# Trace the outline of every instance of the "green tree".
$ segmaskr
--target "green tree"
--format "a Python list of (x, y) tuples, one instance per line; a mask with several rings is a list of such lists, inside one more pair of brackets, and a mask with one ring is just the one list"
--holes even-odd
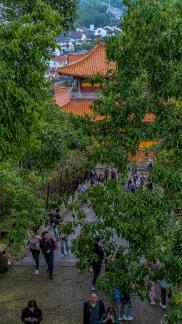
[[(55, 38), (61, 32), (65, 30), (64, 18), (64, 11), (61, 16), (57, 11), (52, 9), (48, 2), (41, 1), (32, 1), (30, 8), (20, 11), (18, 17), (10, 15), (7, 23), (1, 23), (0, 28), (0, 95), (1, 101), (0, 106), (1, 114), (0, 121), (1, 149), (2, 155), (22, 155), (28, 146), (32, 146), (36, 140), (36, 132), (41, 126), (44, 113), (44, 105), (49, 97), (48, 93), (49, 85), (45, 78), (45, 74), (47, 70), (47, 63), (50, 58), (49, 49), (56, 46)], [(21, 7), (31, 3), (26, 1), (22, 2), (16, 1), (17, 5)], [(16, 3), (7, 1), (6, 12), (11, 9), (11, 5)], [(67, 23), (69, 23), (69, 16), (68, 11), (65, 11)], [(65, 2), (62, 2), (63, 7)], [(66, 1), (65, 6), (68, 6)]]
[(86, 2), (83, 4), (82, 2), (78, 8), (78, 12), (77, 14), (78, 18), (76, 23), (80, 26), (84, 26), (88, 27), (92, 24), (94, 24), (96, 28), (97, 27), (101, 27), (110, 24), (110, 15), (108, 14), (106, 14), (107, 7), (98, 1), (96, 0), (93, 0)]
[[(96, 215), (96, 220), (90, 224), (83, 222), (83, 214), (81, 218), (82, 235), (75, 243), (75, 249), (83, 264), (89, 264), (89, 258), (93, 257), (88, 253), (82, 254), (77, 247), (93, 244), (93, 238), (99, 231), (106, 249), (114, 253), (118, 248), (112, 239), (115, 235), (126, 240), (123, 247), (119, 248), (119, 257), (110, 262), (110, 270), (101, 280), (103, 289), (110, 293), (117, 287), (124, 291), (134, 292), (143, 298), (148, 296), (148, 280), (153, 278), (150, 269), (151, 262), (159, 259), (161, 266), (154, 276), (156, 280), (164, 278), (176, 285), (182, 285), (182, 259), (179, 235), (182, 228), (182, 221), (176, 217), (176, 208), (182, 206), (181, 196), (182, 188), (181, 152), (182, 148), (181, 78), (182, 74), (181, 47), (181, 28), (182, 8), (181, 1), (138, 0), (136, 1), (124, 1), (128, 6), (128, 13), (124, 20), (120, 37), (109, 39), (107, 48), (108, 58), (117, 64), (116, 70), (112, 77), (105, 81), (102, 96), (94, 105), (95, 112), (103, 116), (103, 120), (95, 124), (93, 131), (98, 144), (96, 153), (99, 161), (114, 163), (124, 173), (119, 182), (110, 181), (98, 187), (91, 189), (88, 198)], [(136, 152), (141, 140), (146, 139), (154, 140), (160, 138), (159, 154), (151, 175), (152, 180), (157, 184), (154, 191), (140, 190), (134, 193), (129, 193), (124, 190), (123, 184), (126, 180), (128, 172), (128, 154)], [(144, 118), (147, 113), (155, 114), (153, 123), (144, 123)], [(181, 315), (172, 314), (175, 323), (181, 322)]]
[(40, 187), (43, 186), (42, 178), (34, 171), (28, 172), (11, 163), (2, 163), (0, 167), (0, 233), (6, 234), (4, 239), (11, 251), (21, 250), (24, 245), (24, 240), (27, 234), (28, 229), (33, 228), (37, 228), (47, 220), (47, 213), (45, 209), (45, 202), (44, 195), (40, 192)]
[(53, 170), (57, 167), (57, 163), (60, 163), (68, 160), (74, 151), (87, 151), (87, 147), (89, 144), (89, 138), (82, 131), (80, 127), (80, 123), (76, 121), (76, 117), (72, 117), (70, 114), (66, 114), (56, 105), (52, 101), (48, 101), (44, 106), (45, 111), (41, 129), (37, 132), (37, 144), (34, 148), (30, 148), (26, 153), (22, 162), (23, 166), (30, 169), (35, 169), (43, 174), (45, 174), (51, 170)]
[(2, 4), (1, 13), (4, 17), (4, 18), (10, 20), (13, 16), (14, 18), (18, 17), (23, 14), (31, 13), (33, 9), (36, 4), (40, 4), (42, 2), (43, 5), (49, 5), (53, 10), (58, 11), (56, 12), (60, 14), (60, 23), (64, 30), (68, 30), (73, 27), (73, 24), (76, 17), (76, 13), (77, 5), (76, 0), (46, 0), (42, 1), (38, 0), (10, 0), (12, 1), (6, 0), (1, 0), (0, 3)]

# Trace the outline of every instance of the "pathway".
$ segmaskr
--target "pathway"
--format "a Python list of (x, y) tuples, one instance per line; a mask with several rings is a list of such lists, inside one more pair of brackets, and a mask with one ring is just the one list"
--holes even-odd
[[(46, 317), (45, 323), (47, 324), (51, 323), (51, 319), (53, 319), (55, 324), (60, 322), (60, 318), (62, 324), (82, 324), (82, 304), (84, 300), (88, 295), (89, 289), (91, 285), (92, 276), (87, 270), (79, 272), (75, 269), (76, 258), (71, 254), (62, 258), (60, 250), (55, 252), (55, 273), (56, 277), (54, 279), (53, 284), (46, 280), (45, 263), (43, 256), (41, 255), (40, 261), (41, 269), (39, 279), (35, 278), (32, 271), (33, 263), (32, 257), (30, 253), (21, 260), (17, 261), (15, 265), (18, 266), (7, 276), (13, 280), (17, 281), (17, 274), (19, 277), (18, 282), (20, 283), (24, 277), (23, 284), (19, 288), (18, 295), (22, 296), (22, 300), (11, 301), (16, 304), (14, 311), (18, 314), (21, 310), (22, 304), (27, 302), (27, 298), (31, 298), (33, 292), (31, 290), (30, 286), (34, 283), (37, 293), (40, 289), (41, 293), (37, 296)], [(137, 298), (134, 298), (134, 324), (160, 324), (164, 312), (160, 309), (159, 305), (153, 306), (149, 306), (147, 301), (143, 302)], [(1, 297), (0, 300), (0, 308), (2, 312), (2, 319), (0, 315), (0, 323), (5, 324), (4, 320), (6, 317), (7, 309), (5, 304), (1, 305)], [(87, 215), (87, 221), (90, 222), (94, 221), (94, 215), (91, 209), (87, 207), (83, 207)], [(74, 235), (70, 235), (70, 245), (75, 238), (79, 235), (79, 227), (75, 231)], [(64, 217), (65, 220), (71, 220), (71, 213), (66, 213)], [(126, 244), (126, 242), (117, 238), (114, 240), (119, 244)], [(48, 293), (48, 299), (45, 306), (45, 299), (41, 294)], [(13, 285), (7, 289), (14, 293)], [(24, 285), (29, 293), (25, 297)], [(103, 295), (104, 300), (108, 306), (108, 299)], [(10, 316), (12, 315), (11, 311), (8, 309)], [(75, 307), (75, 296), (77, 301)], [(51, 302), (55, 299), (54, 303)], [(17, 323), (16, 321), (11, 323)]]
[[(59, 251), (55, 251), (54, 264), (56, 266), (62, 266), (66, 267), (71, 266), (75, 266), (76, 264), (76, 260), (74, 256), (71, 252), (67, 255), (65, 257), (61, 255), (61, 253), (60, 246), (58, 250)], [(29, 252), (24, 258), (17, 261), (15, 263), (16, 266), (23, 266), (30, 267), (33, 265), (33, 261), (31, 253)], [(86, 212), (87, 216), (87, 221), (90, 222), (94, 220), (94, 215), (91, 209), (87, 207), (85, 207), (84, 210)], [(71, 247), (73, 240), (77, 237), (78, 237), (80, 231), (79, 228), (75, 228), (75, 233), (69, 236), (69, 244)], [(46, 265), (43, 255), (41, 253), (40, 258), (40, 266)], [(71, 219), (71, 212), (70, 214), (69, 212), (64, 214), (64, 219), (68, 221)], [(50, 229), (50, 233), (53, 238), (54, 236), (52, 229)]]

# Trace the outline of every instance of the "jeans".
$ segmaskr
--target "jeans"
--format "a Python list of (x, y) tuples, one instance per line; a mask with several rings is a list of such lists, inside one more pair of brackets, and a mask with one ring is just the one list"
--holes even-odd
[(53, 273), (53, 266), (54, 252), (52, 252), (48, 254), (44, 254), (45, 259), (48, 266), (48, 271), (51, 276)]
[(32, 254), (34, 260), (36, 264), (36, 270), (39, 270), (39, 259), (40, 251), (35, 249), (30, 248), (30, 250)]
[(66, 237), (62, 238), (60, 238), (61, 248), (61, 253), (64, 254), (65, 254), (64, 249), (65, 246), (67, 253), (69, 251), (68, 240), (68, 238)]
[(157, 294), (158, 286), (156, 282), (152, 281), (150, 281), (150, 293), (149, 291), (150, 296), (150, 300), (151, 302), (155, 302), (156, 298), (157, 298)]
[(52, 227), (54, 234), (55, 240), (58, 240), (59, 239), (58, 234), (57, 225), (53, 223), (52, 222)]
[(127, 300), (129, 301), (122, 300), (124, 301), (121, 301), (119, 309), (119, 316), (122, 317), (123, 317), (124, 313), (124, 309), (126, 305), (127, 307), (127, 311), (126, 316), (131, 316), (132, 314), (132, 309), (133, 305), (131, 299)]

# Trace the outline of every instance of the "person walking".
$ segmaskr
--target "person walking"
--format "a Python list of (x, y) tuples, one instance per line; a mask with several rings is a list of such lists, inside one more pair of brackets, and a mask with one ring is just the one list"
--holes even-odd
[(86, 190), (86, 187), (84, 183), (80, 183), (78, 187), (78, 193), (80, 194), (84, 194)]
[[(129, 293), (122, 293), (119, 289), (115, 289), (114, 292), (114, 299), (116, 303), (118, 315), (119, 315), (119, 321), (124, 320), (131, 321), (133, 320), (132, 311), (133, 306), (130, 295)], [(127, 314), (124, 314), (125, 313)]]
[(45, 259), (48, 266), (49, 279), (53, 279), (53, 267), (54, 255), (54, 251), (56, 248), (56, 244), (53, 238), (51, 238), (47, 230), (42, 233), (42, 238), (40, 242), (40, 247), (41, 249)]
[(145, 182), (146, 176), (145, 178), (144, 173), (142, 173), (140, 177), (140, 188), (143, 188)]
[(84, 302), (83, 320), (83, 324), (100, 324), (101, 319), (103, 316), (105, 312), (105, 306), (101, 299), (99, 301), (96, 291), (91, 291), (88, 301)]
[(153, 156), (150, 155), (148, 159), (148, 169), (152, 169), (153, 167), (153, 163), (154, 161)]
[(64, 257), (65, 255), (65, 250), (66, 248), (66, 253), (68, 256), (69, 252), (68, 237), (69, 236), (65, 234), (63, 229), (62, 228), (61, 224), (62, 225), (64, 225), (64, 221), (62, 220), (59, 228), (60, 246), (61, 244), (61, 253)]
[(35, 300), (30, 300), (28, 303), (28, 307), (23, 310), (21, 317), (22, 322), (28, 324), (39, 324), (42, 320), (42, 311), (37, 306), (37, 304)]
[(132, 179), (130, 178), (127, 183), (127, 187), (126, 188), (128, 192), (135, 192), (135, 187)]
[(159, 266), (158, 262), (156, 260), (154, 261), (150, 264), (150, 268), (149, 285), (149, 291), (150, 303), (151, 305), (155, 305), (157, 300), (158, 284), (156, 279), (155, 278), (155, 272), (158, 270)]
[(53, 230), (54, 236), (57, 241), (59, 240), (57, 228), (61, 220), (61, 215), (60, 217), (59, 209), (55, 207), (52, 207), (50, 210), (50, 224)]
[(107, 181), (109, 177), (109, 167), (107, 166), (104, 171), (104, 177), (105, 181)]
[(33, 229), (30, 232), (30, 236), (29, 234), (27, 241), (28, 239), (28, 243), (30, 246), (30, 251), (32, 254), (33, 258), (35, 262), (36, 269), (35, 270), (35, 275), (38, 275), (39, 273), (39, 264), (40, 248), (40, 243), (41, 237), (37, 235), (37, 230)]
[[(130, 294), (128, 293), (123, 293), (122, 297), (121, 297), (120, 314), (119, 320), (122, 320), (123, 319), (127, 321), (132, 321), (133, 319), (132, 312), (133, 304), (131, 300)], [(126, 314), (124, 314), (124, 310), (126, 307), (127, 309)]]
[(100, 244), (100, 236), (97, 236), (95, 245), (93, 249), (93, 253), (96, 255), (97, 259), (97, 260), (92, 263), (93, 272), (94, 272), (92, 283), (92, 287), (93, 291), (95, 289), (96, 281), (98, 277), (100, 274), (102, 263), (102, 262), (104, 258), (104, 251)]
[(167, 295), (168, 297), (168, 298), (172, 298), (172, 292), (171, 285), (167, 283), (166, 279), (162, 279), (160, 282), (161, 295), (161, 299), (160, 306), (164, 309), (168, 308), (167, 307), (166, 302), (167, 300)]
[(113, 166), (111, 169), (111, 179), (115, 180), (117, 177), (117, 173), (115, 168)]
[(146, 185), (146, 186), (148, 190), (152, 191), (153, 189), (153, 183), (149, 177)]
[(119, 321), (115, 311), (113, 307), (108, 307), (107, 311), (106, 312), (102, 318), (100, 322), (100, 324), (119, 324)]

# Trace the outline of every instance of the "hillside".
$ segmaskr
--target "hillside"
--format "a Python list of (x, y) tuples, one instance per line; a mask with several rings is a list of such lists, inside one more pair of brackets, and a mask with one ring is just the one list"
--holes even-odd
[(78, 3), (78, 13), (77, 25), (80, 26), (84, 26), (88, 27), (94, 23), (95, 27), (100, 27), (108, 25), (113, 25), (119, 24), (119, 19), (122, 14), (123, 5), (121, 0), (103, 0), (105, 1), (99, 0), (79, 0)]

